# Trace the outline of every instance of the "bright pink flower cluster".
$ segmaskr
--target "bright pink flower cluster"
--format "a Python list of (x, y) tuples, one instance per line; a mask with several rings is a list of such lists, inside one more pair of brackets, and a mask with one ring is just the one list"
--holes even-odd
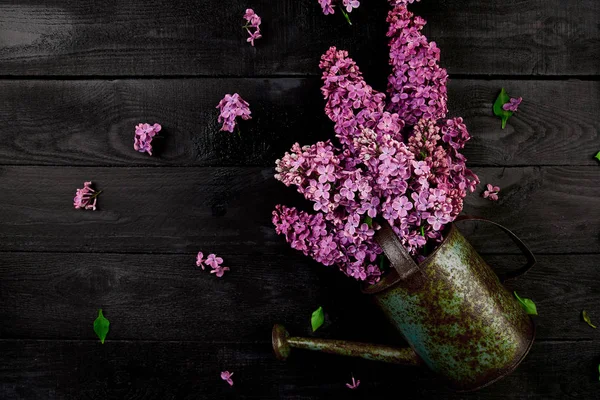
[(470, 137), (462, 118), (446, 118), (446, 73), (438, 64), (440, 52), (419, 33), (422, 22), (407, 11), (405, 3), (394, 7), (387, 18), (391, 25), (390, 57), (393, 71), (388, 88), (390, 100), (386, 102), (386, 95), (373, 90), (364, 80), (357, 66), (346, 52), (331, 48), (323, 56), (319, 67), (323, 70), (323, 94), (326, 101), (325, 112), (334, 123), (334, 129), (341, 148), (328, 141), (302, 147), (297, 144), (276, 163), (276, 178), (288, 186), (295, 185), (300, 193), (313, 203), (314, 214), (280, 205), (273, 211), (273, 220), (277, 233), (285, 235), (292, 248), (302, 251), (324, 265), (334, 265), (347, 275), (370, 283), (378, 281), (382, 273), (378, 259), (382, 251), (373, 239), (374, 229), (378, 226), (374, 218), (385, 218), (392, 226), (409, 252), (419, 261), (442, 240), (445, 225), (453, 221), (463, 209), (463, 199), (469, 191), (474, 191), (479, 179), (466, 166), (466, 159), (460, 152)]
[(91, 187), (93, 182), (89, 181), (84, 183), (84, 187), (76, 190), (76, 195), (74, 198), (74, 208), (77, 209), (96, 210), (97, 196), (102, 192), (100, 191), (97, 192)]
[(254, 41), (262, 37), (260, 29), (261, 21), (261, 17), (256, 14), (253, 9), (247, 9), (244, 15), (244, 19), (246, 20), (246, 25), (242, 26), (248, 33), (250, 37), (246, 40), (254, 47)]
[(160, 124), (150, 125), (146, 123), (141, 123), (136, 126), (134, 141), (134, 149), (139, 152), (146, 152), (150, 155), (152, 155), (152, 140), (156, 135), (162, 128)]
[(247, 120), (251, 119), (251, 112), (249, 108), (249, 103), (242, 99), (238, 93), (232, 94), (234, 95), (226, 94), (225, 96), (219, 103), (216, 108), (220, 109), (220, 114), (218, 118), (218, 122), (223, 124), (221, 131), (233, 132), (236, 125), (236, 118), (240, 116), (243, 120)]
[(204, 271), (205, 266), (209, 266), (213, 269), (209, 272), (216, 274), (217, 277), (222, 277), (226, 271), (230, 270), (229, 268), (222, 265), (223, 261), (222, 257), (218, 257), (214, 254), (209, 254), (205, 260), (204, 256), (202, 252), (198, 252), (196, 260), (196, 266), (201, 267)]

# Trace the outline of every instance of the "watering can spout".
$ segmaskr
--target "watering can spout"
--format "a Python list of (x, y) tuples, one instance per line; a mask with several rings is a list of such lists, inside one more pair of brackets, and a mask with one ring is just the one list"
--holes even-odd
[(387, 346), (347, 341), (299, 337), (291, 337), (283, 325), (275, 324), (272, 331), (272, 343), (275, 354), (278, 359), (283, 360), (288, 358), (292, 348), (303, 349), (323, 352), (332, 354), (356, 357), (371, 360), (404, 365), (418, 365), (421, 363), (419, 358), (415, 352), (409, 347), (405, 348), (396, 348)]

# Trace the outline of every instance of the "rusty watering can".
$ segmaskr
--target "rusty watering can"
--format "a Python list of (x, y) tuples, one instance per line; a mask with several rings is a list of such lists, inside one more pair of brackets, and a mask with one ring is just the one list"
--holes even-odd
[(292, 347), (407, 365), (424, 365), (439, 375), (451, 388), (461, 391), (477, 390), (502, 378), (514, 370), (526, 356), (534, 340), (535, 332), (533, 321), (514, 297), (502, 286), (501, 281), (515, 278), (527, 272), (536, 262), (534, 255), (514, 233), (499, 224), (477, 217), (461, 216), (455, 221), (478, 220), (496, 225), (508, 235), (527, 257), (527, 265), (498, 277), (452, 223), (441, 245), (431, 255), (419, 264), (415, 263), (387, 222), (383, 222), (375, 237), (393, 267), (378, 283), (364, 288), (363, 292), (371, 296), (393, 325), (407, 341), (410, 347), (402, 348), (326, 339), (291, 337), (282, 325), (275, 325), (272, 334), (273, 348), (278, 359), (287, 359)]

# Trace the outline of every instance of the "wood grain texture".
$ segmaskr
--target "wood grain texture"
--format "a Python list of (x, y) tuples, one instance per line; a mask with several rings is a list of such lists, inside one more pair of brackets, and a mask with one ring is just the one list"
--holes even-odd
[[(277, 236), (271, 223), (271, 213), (275, 204), (302, 204), (300, 195), (271, 178), (274, 170), (259, 168), (126, 168), (15, 167), (0, 167), (0, 251), (143, 252), (192, 253), (203, 247), (214, 252), (231, 254), (276, 253), (287, 247), (282, 238)], [(600, 211), (598, 207), (600, 167), (525, 167), (521, 168), (475, 168), (483, 184), (492, 183), (502, 187), (499, 202), (492, 202), (479, 196), (482, 189), (466, 198), (465, 213), (487, 217), (512, 229), (537, 253), (583, 253), (600, 252)], [(476, 246), (483, 252), (518, 252), (513, 244), (498, 231), (486, 229), (482, 224), (475, 224), (478, 234), (472, 235)], [(72, 199), (75, 189), (87, 180), (93, 180), (98, 190), (105, 190), (98, 199), (99, 211), (73, 210)], [(473, 230), (463, 223), (465, 231)]]
[[(231, 79), (72, 81), (0, 81), (0, 126), (5, 126), (0, 143), (0, 164), (103, 166), (177, 166), (260, 165), (269, 166), (295, 143), (308, 144), (333, 136), (332, 122), (325, 118), (319, 78)], [(472, 136), (465, 150), (470, 165), (522, 166), (527, 165), (598, 165), (594, 157), (600, 142), (600, 82), (572, 81), (484, 81), (452, 79), (449, 89), (451, 115), (464, 117)], [(225, 93), (239, 92), (251, 105), (253, 120), (241, 122), (241, 137), (220, 131), (215, 106)], [(153, 157), (135, 152), (133, 148), (134, 126), (140, 122), (159, 122), (163, 125), (162, 138), (155, 141), (157, 150)], [(525, 99), (518, 113), (511, 118), (506, 129), (502, 131), (499, 119), (492, 115), (492, 105), (501, 86), (512, 94)]]
[[(48, 398), (73, 399), (121, 399), (125, 400), (172, 399), (325, 399), (340, 398), (385, 399), (398, 397), (414, 399), (429, 398), (458, 399), (537, 399), (554, 400), (569, 398), (592, 399), (597, 397), (598, 373), (600, 346), (599, 342), (556, 342), (536, 343), (528, 356), (517, 370), (504, 379), (476, 393), (452, 393), (424, 370), (320, 354), (297, 352), (285, 364), (275, 360), (268, 345), (170, 342), (107, 342), (103, 345), (90, 341), (0, 341), (0, 350), (4, 357), (0, 370), (0, 397), (5, 400)], [(221, 370), (233, 371), (234, 386), (230, 387), (218, 378)], [(351, 373), (362, 382), (356, 392), (351, 392), (343, 385), (350, 380)]]
[[(0, 75), (230, 75), (317, 74), (317, 59), (331, 44), (350, 50), (363, 68), (381, 72), (387, 64), (387, 49), (385, 43), (387, 1), (365, 2), (352, 13), (353, 26), (349, 27), (340, 15), (324, 16), (315, 0), (255, 0), (251, 4), (236, 0), (211, 1), (163, 0), (108, 2), (55, 0), (48, 2), (30, 0), (17, 3), (5, 1), (0, 4)], [(597, 75), (600, 71), (597, 60), (600, 56), (599, 5), (596, 0), (580, 0), (576, 2), (525, 0), (495, 0), (482, 3), (477, 0), (429, 0), (412, 7), (416, 13), (430, 20), (425, 32), (442, 48), (443, 65), (452, 73), (467, 74), (565, 75)], [(251, 5), (263, 18), (263, 37), (254, 49), (245, 42), (241, 15)]]
[[(231, 270), (222, 280), (194, 266), (195, 255), (149, 255), (33, 253), (0, 253), (0, 339), (96, 339), (91, 327), (97, 308), (102, 308), (111, 325), (108, 340), (196, 341), (201, 342), (268, 342), (273, 322), (283, 323), (293, 334), (310, 336), (310, 314), (321, 305), (327, 312), (327, 323), (318, 331), (317, 336), (398, 345), (404, 344), (367, 296), (360, 293), (358, 283), (334, 270), (315, 263), (290, 249), (279, 255), (222, 255)], [(535, 301), (539, 314), (536, 318), (537, 340), (596, 340), (600, 333), (581, 321), (581, 310), (586, 309), (594, 321), (600, 324), (600, 274), (596, 273), (598, 255), (571, 256), (540, 256), (538, 265), (522, 279), (508, 284), (507, 288)], [(515, 269), (525, 261), (519, 256), (486, 256), (486, 261), (498, 271)]]

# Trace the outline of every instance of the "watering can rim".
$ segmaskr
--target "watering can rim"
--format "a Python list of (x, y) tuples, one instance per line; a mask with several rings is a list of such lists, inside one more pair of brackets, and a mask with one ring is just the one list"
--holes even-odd
[[(374, 294), (382, 292), (395, 285), (402, 280), (395, 268), (391, 268), (377, 283), (363, 286), (360, 290), (365, 294)], [(451, 223), (449, 228), (443, 239), (432, 253), (419, 263), (416, 265), (419, 267), (412, 271), (412, 273), (417, 272), (417, 270), (428, 264), (437, 254), (453, 233), (458, 230), (454, 223)]]

